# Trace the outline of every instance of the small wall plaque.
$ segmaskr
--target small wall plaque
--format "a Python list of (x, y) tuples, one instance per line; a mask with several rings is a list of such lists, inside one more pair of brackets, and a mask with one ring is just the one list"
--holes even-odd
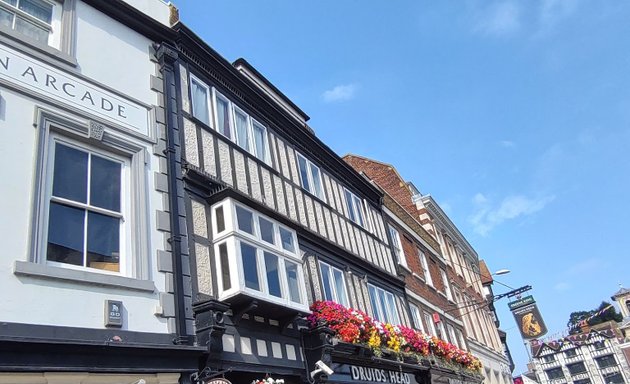
[(122, 301), (110, 300), (105, 300), (105, 327), (116, 327), (120, 328), (123, 324), (123, 305)]

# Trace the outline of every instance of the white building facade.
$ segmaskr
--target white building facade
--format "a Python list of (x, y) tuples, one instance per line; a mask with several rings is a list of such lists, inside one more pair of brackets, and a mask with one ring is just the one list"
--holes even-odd
[(0, 314), (0, 383), (68, 383), (117, 382), (176, 383), (196, 365), (196, 348), (192, 346), (192, 321), (176, 313), (177, 304), (183, 308), (187, 293), (175, 287), (177, 264), (170, 253), (170, 226), (166, 193), (164, 161), (158, 143), (164, 127), (163, 99), (159, 68), (155, 58), (155, 44), (169, 38), (171, 10), (163, 1), (7, 0), (0, 2), (0, 138), (2, 215), (0, 226), (3, 248), (0, 258), (0, 286), (3, 308)]

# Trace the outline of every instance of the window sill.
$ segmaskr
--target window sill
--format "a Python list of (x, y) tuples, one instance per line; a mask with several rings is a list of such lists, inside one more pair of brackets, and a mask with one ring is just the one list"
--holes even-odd
[(14, 265), (14, 274), (38, 278), (57, 280), (62, 280), (84, 284), (126, 289), (131, 290), (147, 292), (155, 292), (156, 288), (152, 280), (141, 280), (132, 278), (93, 272), (70, 269), (29, 262), (20, 261), (16, 261)]
[(421, 276), (414, 272), (413, 271), (412, 276), (420, 281), (425, 284), (426, 284), (426, 283), (425, 279)]
[(406, 273), (412, 274), (413, 274), (413, 273), (410, 268), (406, 265), (399, 263), (398, 262), (398, 267), (402, 268), (404, 270), (408, 272)]

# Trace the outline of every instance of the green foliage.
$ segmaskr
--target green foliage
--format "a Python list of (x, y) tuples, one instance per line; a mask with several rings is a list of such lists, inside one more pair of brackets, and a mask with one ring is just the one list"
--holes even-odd
[(612, 320), (618, 322), (622, 321), (623, 317), (616, 309), (614, 306), (611, 307), (604, 312), (596, 316), (593, 316), (611, 304), (603, 300), (602, 303), (595, 309), (588, 311), (581, 311), (571, 312), (567, 327), (571, 328), (570, 334), (580, 333), (579, 323), (587, 318), (587, 324), (591, 326), (606, 322)]

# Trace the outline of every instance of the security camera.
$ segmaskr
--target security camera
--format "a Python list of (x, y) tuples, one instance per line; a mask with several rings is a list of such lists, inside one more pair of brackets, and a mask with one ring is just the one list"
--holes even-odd
[(316, 369), (310, 372), (311, 379), (315, 379), (315, 376), (323, 372), (324, 373), (329, 376), (333, 374), (334, 372), (330, 367), (320, 360), (319, 360), (315, 363)]

